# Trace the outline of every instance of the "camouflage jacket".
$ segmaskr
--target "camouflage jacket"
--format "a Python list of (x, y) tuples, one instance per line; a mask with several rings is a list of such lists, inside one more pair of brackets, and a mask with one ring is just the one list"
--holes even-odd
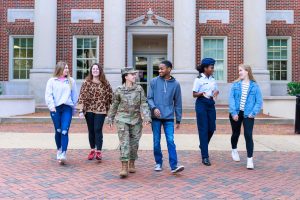
[(114, 93), (112, 104), (110, 108), (110, 110), (108, 114), (108, 123), (113, 123), (114, 120), (133, 125), (139, 123), (137, 122), (146, 121), (151, 121), (150, 111), (147, 103), (143, 88), (139, 85), (134, 84), (131, 88), (126, 88), (125, 85), (119, 86)]

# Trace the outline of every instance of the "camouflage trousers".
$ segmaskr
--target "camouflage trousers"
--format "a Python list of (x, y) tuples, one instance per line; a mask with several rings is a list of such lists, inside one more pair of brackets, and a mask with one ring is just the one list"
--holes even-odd
[(116, 122), (118, 133), (119, 140), (120, 144), (120, 160), (123, 161), (136, 160), (138, 157), (137, 153), (139, 146), (139, 141), (141, 137), (142, 133), (142, 122), (140, 122), (134, 125), (132, 125), (118, 121), (119, 122)]

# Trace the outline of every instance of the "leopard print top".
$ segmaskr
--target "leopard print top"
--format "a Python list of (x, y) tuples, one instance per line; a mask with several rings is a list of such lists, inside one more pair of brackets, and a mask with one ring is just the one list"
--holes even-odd
[(79, 101), (78, 99), (77, 109), (82, 110), (85, 112), (91, 112), (101, 114), (107, 114), (108, 111), (112, 102), (112, 98), (113, 92), (111, 87), (109, 83), (106, 87), (104, 84), (100, 83), (95, 83), (91, 81), (84, 81), (80, 90)]

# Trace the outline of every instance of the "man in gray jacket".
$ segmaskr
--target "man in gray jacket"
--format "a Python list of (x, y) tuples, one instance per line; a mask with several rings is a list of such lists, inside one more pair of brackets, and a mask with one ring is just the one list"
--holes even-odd
[(182, 103), (181, 90), (179, 82), (175, 80), (175, 78), (170, 75), (172, 68), (172, 63), (168, 61), (163, 61), (159, 66), (159, 76), (155, 78), (151, 81), (150, 86), (148, 97), (148, 103), (152, 113), (152, 129), (153, 133), (154, 153), (155, 161), (156, 163), (154, 171), (162, 171), (163, 157), (160, 144), (161, 136), (161, 127), (163, 126), (166, 137), (167, 144), (169, 156), (169, 162), (171, 169), (171, 173), (176, 173), (180, 172), (184, 170), (184, 166), (177, 166), (177, 159), (176, 146), (174, 142), (174, 113), (176, 117), (176, 129), (179, 129), (182, 116)]

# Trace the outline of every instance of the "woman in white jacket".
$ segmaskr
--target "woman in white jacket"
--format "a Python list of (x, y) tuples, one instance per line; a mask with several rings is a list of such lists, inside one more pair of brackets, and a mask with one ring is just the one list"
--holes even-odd
[(57, 148), (57, 159), (59, 163), (64, 164), (66, 160), (66, 153), (69, 139), (68, 134), (72, 118), (73, 110), (77, 102), (78, 98), (76, 83), (74, 79), (70, 77), (69, 72), (68, 65), (64, 62), (59, 61), (56, 66), (53, 77), (48, 80), (45, 93), (45, 100), (48, 107), (50, 111), (50, 115), (52, 119), (55, 129), (55, 140)]

